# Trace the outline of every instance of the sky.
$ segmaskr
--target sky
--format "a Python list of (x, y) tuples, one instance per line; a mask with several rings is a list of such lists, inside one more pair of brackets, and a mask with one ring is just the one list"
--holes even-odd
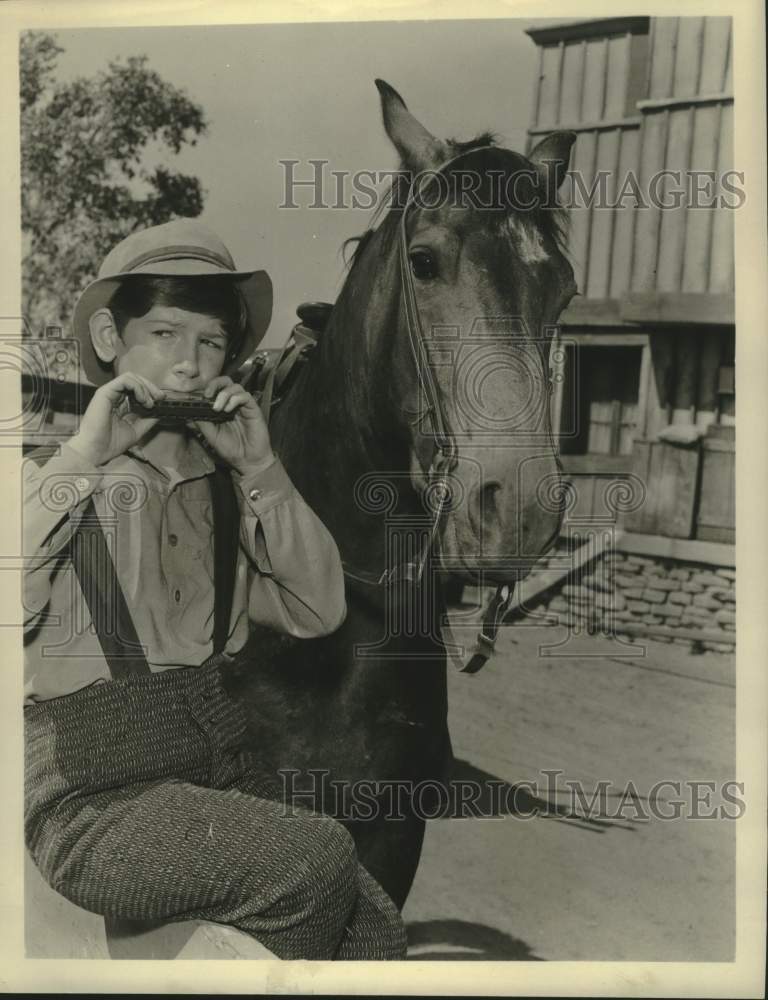
[(334, 300), (343, 278), (342, 242), (365, 229), (371, 213), (363, 209), (308, 208), (312, 192), (303, 187), (293, 197), (299, 209), (284, 209), (286, 169), (279, 161), (296, 159), (295, 178), (311, 178), (310, 159), (328, 160), (326, 171), (393, 170), (398, 158), (382, 127), (375, 77), (382, 77), (400, 92), (410, 109), (435, 136), (467, 139), (490, 127), (508, 147), (522, 151), (530, 117), (537, 64), (537, 48), (523, 30), (534, 22), (518, 19), (499, 20), (377, 22), (60, 30), (56, 34), (65, 52), (59, 59), (59, 78), (93, 74), (114, 59), (143, 54), (164, 79), (181, 88), (204, 109), (209, 125), (207, 135), (172, 161), (176, 169), (198, 176), (207, 194), (201, 220), (220, 234), (240, 267), (262, 267), (271, 274), (275, 290), (275, 310), (265, 346), (282, 344), (295, 320), (295, 305), (311, 299)]

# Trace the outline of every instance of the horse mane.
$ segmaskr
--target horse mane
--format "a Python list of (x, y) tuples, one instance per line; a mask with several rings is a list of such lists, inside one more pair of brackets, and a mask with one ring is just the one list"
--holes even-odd
[(492, 131), (487, 130), (480, 133), (473, 139), (466, 141), (461, 141), (454, 138), (448, 139), (447, 143), (451, 150), (453, 156), (457, 156), (476, 148), (485, 148), (492, 147), (499, 148), (499, 136)]

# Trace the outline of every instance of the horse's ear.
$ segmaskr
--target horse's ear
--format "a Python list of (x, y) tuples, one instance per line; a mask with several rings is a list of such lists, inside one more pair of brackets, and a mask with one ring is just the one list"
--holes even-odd
[(565, 178), (570, 159), (571, 148), (577, 137), (573, 131), (555, 131), (538, 143), (528, 155), (529, 160), (535, 165), (545, 185), (546, 190), (554, 194), (561, 186)]
[(421, 124), (408, 110), (402, 98), (395, 89), (381, 79), (376, 79), (375, 83), (380, 95), (384, 127), (390, 139), (398, 150), (405, 166), (416, 172), (432, 169), (440, 165), (447, 157), (447, 147), (424, 128)]

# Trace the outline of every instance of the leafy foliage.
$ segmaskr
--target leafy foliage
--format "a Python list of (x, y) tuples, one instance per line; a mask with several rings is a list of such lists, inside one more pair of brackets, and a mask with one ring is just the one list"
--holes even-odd
[(203, 109), (148, 67), (145, 55), (109, 63), (106, 70), (64, 83), (56, 81), (57, 57), (63, 52), (54, 35), (43, 32), (27, 32), (22, 35), (20, 53), (21, 134), (21, 180), (24, 314), (34, 335), (39, 335), (46, 324), (66, 325), (79, 292), (94, 277), (101, 259), (118, 241), (136, 229), (182, 217), (196, 217), (202, 211), (204, 193), (198, 179), (173, 170), (168, 162), (207, 130)]

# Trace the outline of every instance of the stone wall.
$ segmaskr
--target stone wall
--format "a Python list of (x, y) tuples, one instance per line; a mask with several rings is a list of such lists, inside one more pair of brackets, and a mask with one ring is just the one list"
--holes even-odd
[(537, 611), (546, 609), (557, 612), (563, 624), (579, 623), (602, 630), (609, 628), (616, 633), (642, 634), (661, 642), (697, 643), (707, 649), (724, 652), (735, 648), (735, 570), (614, 551), (573, 574), (530, 604), (526, 610)]

